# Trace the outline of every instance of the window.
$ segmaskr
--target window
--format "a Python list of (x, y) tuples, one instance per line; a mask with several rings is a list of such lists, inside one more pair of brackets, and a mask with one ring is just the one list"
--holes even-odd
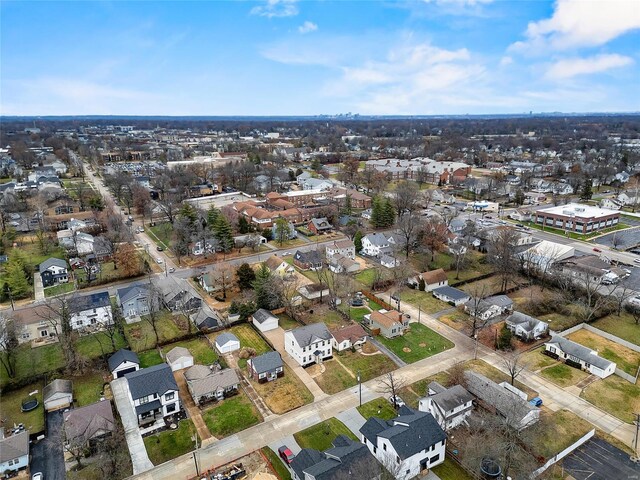
[(48, 331), (46, 330), (42, 330), (40, 333), (41, 337), (45, 337), (48, 336)]
[(150, 401), (149, 396), (143, 396), (145, 397), (141, 397), (139, 400), (140, 405), (148, 403)]
[(440, 454), (437, 454), (429, 459), (429, 463), (431, 464), (438, 461), (440, 458)]
[(387, 450), (386, 445), (387, 444), (383, 444), (383, 450), (386, 451)]
[(175, 393), (174, 392), (170, 392), (165, 395), (165, 399), (166, 401), (170, 401), (174, 399), (175, 395)]
[(174, 412), (176, 409), (176, 403), (171, 403), (173, 404), (167, 405), (166, 409), (167, 413)]
[(399, 465), (400, 461), (400, 457), (398, 455), (396, 458), (396, 461)]

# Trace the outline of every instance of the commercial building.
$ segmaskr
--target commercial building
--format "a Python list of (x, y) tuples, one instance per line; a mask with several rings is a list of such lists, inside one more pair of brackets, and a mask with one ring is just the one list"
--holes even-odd
[(540, 209), (535, 212), (535, 222), (540, 225), (554, 228), (562, 230), (585, 234), (597, 231), (617, 225), (619, 221), (620, 213), (616, 211), (594, 206), (573, 203), (562, 206), (558, 206)]

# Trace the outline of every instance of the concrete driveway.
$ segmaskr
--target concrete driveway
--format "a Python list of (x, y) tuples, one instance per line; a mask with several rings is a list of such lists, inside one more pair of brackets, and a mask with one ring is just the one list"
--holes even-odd
[(62, 435), (61, 431), (63, 420), (63, 410), (46, 413), (47, 435), (45, 439), (31, 445), (30, 452), (31, 456), (30, 469), (32, 473), (41, 472), (46, 480), (62, 480), (66, 479), (64, 456), (62, 444)]

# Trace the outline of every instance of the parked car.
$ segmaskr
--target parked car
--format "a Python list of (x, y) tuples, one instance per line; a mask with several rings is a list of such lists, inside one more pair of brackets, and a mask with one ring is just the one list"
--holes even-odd
[(542, 399), (539, 397), (534, 397), (528, 402), (532, 405), (536, 407), (541, 407), (543, 403)]
[(162, 258), (158, 257), (157, 259), (156, 257), (156, 263), (158, 264), (162, 264), (163, 262)]
[(601, 253), (602, 251), (601, 249), (597, 248), (593, 248), (593, 251), (596, 252)]
[(170, 267), (168, 270), (169, 273), (171, 273), (175, 272), (175, 268), (174, 267)]
[(634, 259), (634, 263), (639, 264), (640, 264), (640, 259)]
[(42, 473), (41, 472), (37, 472), (33, 474), (31, 478), (33, 480), (44, 480), (44, 477)]
[(279, 447), (278, 451), (279, 455), (282, 459), (289, 466), (294, 458), (294, 454), (293, 453), (287, 446), (283, 445), (284, 446)]
[(157, 246), (157, 251), (163, 251), (163, 248), (161, 246)]
[(388, 399), (391, 404), (398, 408), (403, 406), (406, 404), (405, 403), (400, 397), (396, 395), (397, 396), (392, 396)]

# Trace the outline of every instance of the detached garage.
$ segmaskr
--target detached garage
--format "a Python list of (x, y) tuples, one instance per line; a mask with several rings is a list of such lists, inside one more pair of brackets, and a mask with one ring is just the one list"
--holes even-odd
[(121, 349), (108, 358), (108, 362), (109, 368), (114, 378), (118, 378), (122, 377), (128, 373), (131, 373), (137, 371), (140, 363), (137, 354), (127, 349)]
[(175, 347), (168, 352), (165, 359), (167, 363), (171, 366), (172, 371), (182, 370), (183, 369), (188, 368), (194, 365), (194, 359), (189, 350), (183, 347)]
[(262, 332), (273, 330), (278, 328), (279, 319), (269, 311), (265, 309), (258, 309), (252, 316), (252, 322), (255, 327)]
[(222, 354), (230, 353), (236, 351), (240, 349), (240, 341), (236, 336), (231, 333), (226, 332), (221, 334), (217, 337), (215, 341), (216, 349)]
[(43, 391), (43, 398), (45, 411), (53, 411), (69, 407), (73, 402), (73, 396), (72, 383), (70, 380), (56, 379), (46, 386)]

